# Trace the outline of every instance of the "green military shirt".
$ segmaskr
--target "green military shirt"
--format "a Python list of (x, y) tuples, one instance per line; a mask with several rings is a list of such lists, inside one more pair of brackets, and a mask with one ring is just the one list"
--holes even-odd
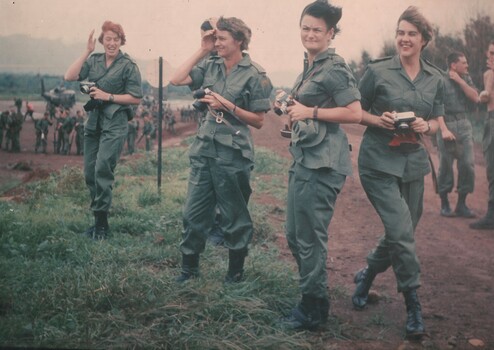
[[(189, 87), (193, 90), (200, 88), (207, 88), (219, 94), (240, 108), (256, 113), (270, 111), (270, 96), (272, 85), (264, 70), (250, 59), (249, 55), (244, 52), (242, 60), (231, 71), (227, 76), (223, 58), (214, 56), (202, 61), (191, 70), (190, 75), (192, 82)], [(224, 123), (217, 123), (214, 117), (208, 112), (204, 122), (200, 127), (190, 151), (190, 155), (200, 155), (208, 157), (217, 157), (215, 142), (227, 147), (240, 150), (243, 156), (252, 161), (254, 160), (254, 151), (252, 138), (249, 127), (224, 111), (224, 116), (240, 134), (233, 135), (233, 130)]]
[[(317, 56), (314, 60), (313, 66), (309, 67), (307, 57), (304, 62), (304, 71), (296, 80), (292, 93), (296, 100), (306, 106), (324, 108), (342, 107), (360, 99), (360, 94), (355, 79), (343, 58), (336, 54), (334, 49), (330, 48)], [(295, 123), (293, 127), (290, 150), (295, 161), (309, 169), (330, 168), (343, 175), (351, 175), (352, 170), (347, 137), (338, 123), (319, 121), (309, 119)]]
[[(79, 74), (79, 81), (87, 80), (92, 82), (96, 82), (99, 88), (104, 91), (111, 94), (129, 94), (137, 98), (142, 98), (141, 76), (137, 64), (126, 54), (120, 51), (115, 60), (110, 67), (106, 68), (106, 59), (104, 53), (97, 53), (90, 56), (84, 63)], [(129, 106), (120, 105), (111, 103), (105, 103), (102, 111), (109, 117), (119, 110), (126, 110), (129, 118), (133, 117), (133, 111), (131, 111)], [(90, 117), (87, 127), (92, 128)]]
[[(470, 111), (474, 108), (475, 104), (470, 100), (468, 98), (460, 86), (454, 81), (449, 77), (449, 72), (444, 75), (445, 88), (444, 99), (444, 103), (445, 113), (444, 117), (446, 121), (455, 120), (453, 117), (458, 114), (466, 113)], [(471, 87), (475, 88), (474, 84), (469, 74), (460, 77)]]
[[(413, 111), (417, 117), (421, 117), (426, 120), (444, 115), (444, 82), (441, 71), (421, 58), (421, 70), (413, 82), (411, 81), (402, 66), (398, 55), (374, 61), (369, 64), (359, 84), (359, 89), (362, 96), (361, 103), (363, 109), (374, 115), (380, 116), (385, 112), (402, 112)], [(393, 139), (394, 131), (375, 127), (367, 127), (361, 143), (359, 157), (359, 167), (372, 169), (399, 177), (405, 182), (417, 179), (424, 176), (430, 172), (430, 168), (426, 151), (422, 145), (416, 150), (406, 153), (391, 149), (387, 144)]]

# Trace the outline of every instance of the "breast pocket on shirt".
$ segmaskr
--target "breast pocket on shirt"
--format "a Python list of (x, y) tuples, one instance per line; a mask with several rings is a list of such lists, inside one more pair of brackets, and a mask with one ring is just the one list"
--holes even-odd
[(434, 101), (435, 97), (435, 93), (426, 92), (422, 92), (417, 102), (416, 116), (421, 117), (427, 120), (430, 116), (432, 114)]

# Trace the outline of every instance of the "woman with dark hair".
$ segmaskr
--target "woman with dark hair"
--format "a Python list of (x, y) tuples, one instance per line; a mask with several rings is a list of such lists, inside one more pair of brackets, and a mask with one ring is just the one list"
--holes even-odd
[(95, 218), (95, 225), (90, 227), (85, 233), (91, 238), (97, 240), (106, 238), (109, 232), (108, 214), (111, 204), (115, 168), (127, 136), (128, 120), (132, 118), (134, 113), (130, 106), (139, 104), (142, 97), (141, 78), (137, 64), (126, 54), (121, 52), (120, 47), (126, 43), (125, 34), (121, 25), (110, 21), (104, 21), (98, 41), (104, 46), (104, 53), (98, 53), (92, 54), (95, 49), (96, 39), (93, 39), (94, 30), (90, 33), (85, 51), (67, 70), (64, 77), (66, 81), (85, 80), (97, 84), (89, 88), (89, 95), (92, 99), (84, 107), (88, 114), (88, 119), (85, 125), (84, 146), (84, 170), (85, 180), (90, 192), (91, 202), (90, 206)]
[(342, 14), (341, 8), (332, 6), (326, 1), (315, 1), (304, 8), (300, 20), (301, 41), (306, 50), (304, 64), (304, 70), (297, 79), (291, 92), (293, 103), (286, 109), (292, 131), (290, 151), (293, 157), (293, 163), (289, 171), (287, 203), (286, 235), (289, 247), (297, 263), (300, 277), (299, 282), (302, 297), (300, 303), (292, 310), (290, 315), (282, 319), (282, 325), (288, 329), (315, 329), (327, 320), (329, 312), (328, 284), (326, 263), (328, 248), (328, 229), (334, 210), (336, 199), (344, 184), (346, 177), (351, 174), (352, 170), (347, 137), (339, 124), (344, 123), (359, 123), (361, 119), (360, 95), (351, 71), (343, 59), (329, 46), (338, 30), (337, 24)]
[[(271, 108), (269, 98), (272, 86), (264, 70), (250, 59), (249, 55), (242, 50), (247, 50), (251, 35), (251, 31), (243, 21), (234, 17), (228, 18), (220, 17), (216, 23), (216, 28), (205, 31), (202, 36), (201, 47), (186, 61), (179, 67), (170, 80), (172, 85), (189, 85), (192, 90), (203, 88), (203, 97), (199, 100), (208, 111), (198, 131), (189, 153), (191, 168), (188, 186), (188, 191), (183, 214), (184, 230), (180, 249), (182, 253), (182, 271), (176, 282), (184, 282), (199, 275), (199, 255), (204, 251), (207, 234), (212, 227), (217, 206), (221, 215), (220, 227), (224, 235), (224, 246), (229, 249), (229, 264), (225, 282), (229, 283), (242, 281), (244, 272), (244, 263), (253, 234), (253, 225), (247, 206), (251, 192), (250, 177), (254, 162), (253, 142), (249, 127), (262, 128), (265, 113)], [(217, 54), (205, 59), (214, 50)]]
[(360, 148), (358, 165), (361, 183), (368, 197), (381, 219), (385, 231), (376, 248), (367, 257), (368, 266), (357, 273), (355, 277), (356, 289), (352, 298), (353, 305), (358, 311), (366, 307), (370, 287), (376, 275), (392, 267), (397, 281), (397, 290), (404, 295), (407, 313), (406, 332), (407, 338), (421, 337), (425, 332), (417, 290), (420, 285), (420, 267), (416, 252), (414, 234), (423, 210), (424, 176), (431, 171), (427, 152), (421, 141), (422, 135), (433, 135), (439, 127), (436, 118), (444, 115), (443, 97), (444, 93), (444, 85), (441, 72), (421, 57), (421, 52), (432, 38), (432, 26), (416, 8), (411, 6), (398, 18), (395, 40), (398, 55), (377, 60), (370, 63), (359, 84), (362, 100), (363, 115), (361, 124), (367, 126)]

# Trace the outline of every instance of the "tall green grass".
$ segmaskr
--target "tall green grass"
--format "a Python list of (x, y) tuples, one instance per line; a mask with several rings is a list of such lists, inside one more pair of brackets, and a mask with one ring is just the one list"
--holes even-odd
[[(84, 185), (82, 171), (77, 168), (67, 168), (45, 180), (30, 184), (25, 189), (29, 198), (23, 203), (0, 202), (0, 346), (87, 348), (236, 349), (309, 349), (320, 344), (320, 338), (304, 333), (287, 333), (278, 327), (278, 318), (293, 306), (298, 298), (297, 277), (293, 267), (280, 259), (272, 228), (265, 215), (274, 208), (251, 201), (250, 205), (255, 227), (255, 237), (246, 262), (246, 281), (228, 287), (222, 283), (227, 268), (228, 253), (226, 249), (208, 246), (201, 256), (201, 277), (179, 286), (173, 280), (179, 272), (180, 254), (178, 247), (182, 229), (181, 212), (186, 192), (188, 169), (187, 151), (182, 147), (164, 151), (162, 188), (159, 193), (156, 187), (156, 158), (142, 154), (118, 166), (110, 222), (113, 236), (105, 241), (94, 242), (80, 234), (92, 223), (87, 190)], [(265, 183), (269, 176), (277, 184), (276, 195), (282, 199), (288, 163), (268, 151), (260, 149), (257, 153), (257, 164), (252, 183), (254, 191), (273, 191)], [(341, 338), (338, 320), (333, 320), (326, 328), (331, 337)]]

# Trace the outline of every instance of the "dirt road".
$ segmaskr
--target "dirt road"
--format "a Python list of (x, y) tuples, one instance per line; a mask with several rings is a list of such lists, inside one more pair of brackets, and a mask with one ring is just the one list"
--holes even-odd
[[(416, 232), (417, 249), (422, 269), (422, 287), (419, 291), (426, 326), (431, 338), (430, 342), (440, 349), (474, 349), (468, 342), (473, 339), (480, 339), (484, 344), (483, 349), (494, 349), (494, 253), (494, 231), (477, 231), (469, 229), (468, 224), (472, 219), (446, 218), (439, 216), (440, 200), (432, 190), (431, 177), (427, 176), (423, 215)], [(375, 245), (383, 230), (380, 220), (367, 199), (359, 181), (356, 163), (363, 127), (359, 126), (345, 126), (353, 149), (354, 176), (348, 179), (336, 205), (336, 211), (329, 230), (330, 237), (328, 265), (330, 286), (339, 286), (343, 295), (332, 301), (332, 314), (339, 319), (345, 334), (352, 339), (362, 339), (349, 342), (340, 342), (338, 349), (396, 349), (402, 342), (405, 313), (405, 306), (401, 295), (397, 293), (394, 273), (390, 270), (378, 276), (373, 287), (381, 296), (380, 301), (362, 312), (352, 310), (350, 296), (354, 290), (353, 274), (365, 264), (365, 256)], [(82, 157), (54, 155), (51, 143), (47, 155), (34, 153), (34, 130), (32, 121), (27, 121), (22, 131), (22, 153), (15, 154), (0, 150), (0, 184), (17, 179), (28, 181), (44, 176), (65, 166), (82, 166)], [(272, 149), (284, 157), (290, 157), (287, 148), (289, 142), (278, 135), (284, 121), (270, 112), (262, 129), (253, 131), (255, 144)], [(474, 193), (468, 197), (467, 203), (477, 214), (484, 214), (487, 201), (487, 186), (484, 162), (479, 149), (476, 149), (476, 188)], [(179, 135), (175, 136), (165, 133), (165, 148), (180, 142), (181, 138), (194, 133), (195, 125), (179, 123), (175, 124)], [(283, 253), (291, 263), (292, 259), (287, 249), (283, 231), (283, 214), (273, 213), (272, 217)], [(21, 161), (30, 163), (31, 171), (12, 170), (13, 165)], [(284, 203), (277, 203), (271, 198), (257, 198), (264, 201), (284, 209)], [(1, 111), (10, 106), (10, 102), (0, 101)], [(34, 106), (38, 112), (42, 109), (42, 102)], [(452, 194), (452, 206), (456, 201), (456, 195)], [(432, 154), (437, 168), (437, 154)]]

